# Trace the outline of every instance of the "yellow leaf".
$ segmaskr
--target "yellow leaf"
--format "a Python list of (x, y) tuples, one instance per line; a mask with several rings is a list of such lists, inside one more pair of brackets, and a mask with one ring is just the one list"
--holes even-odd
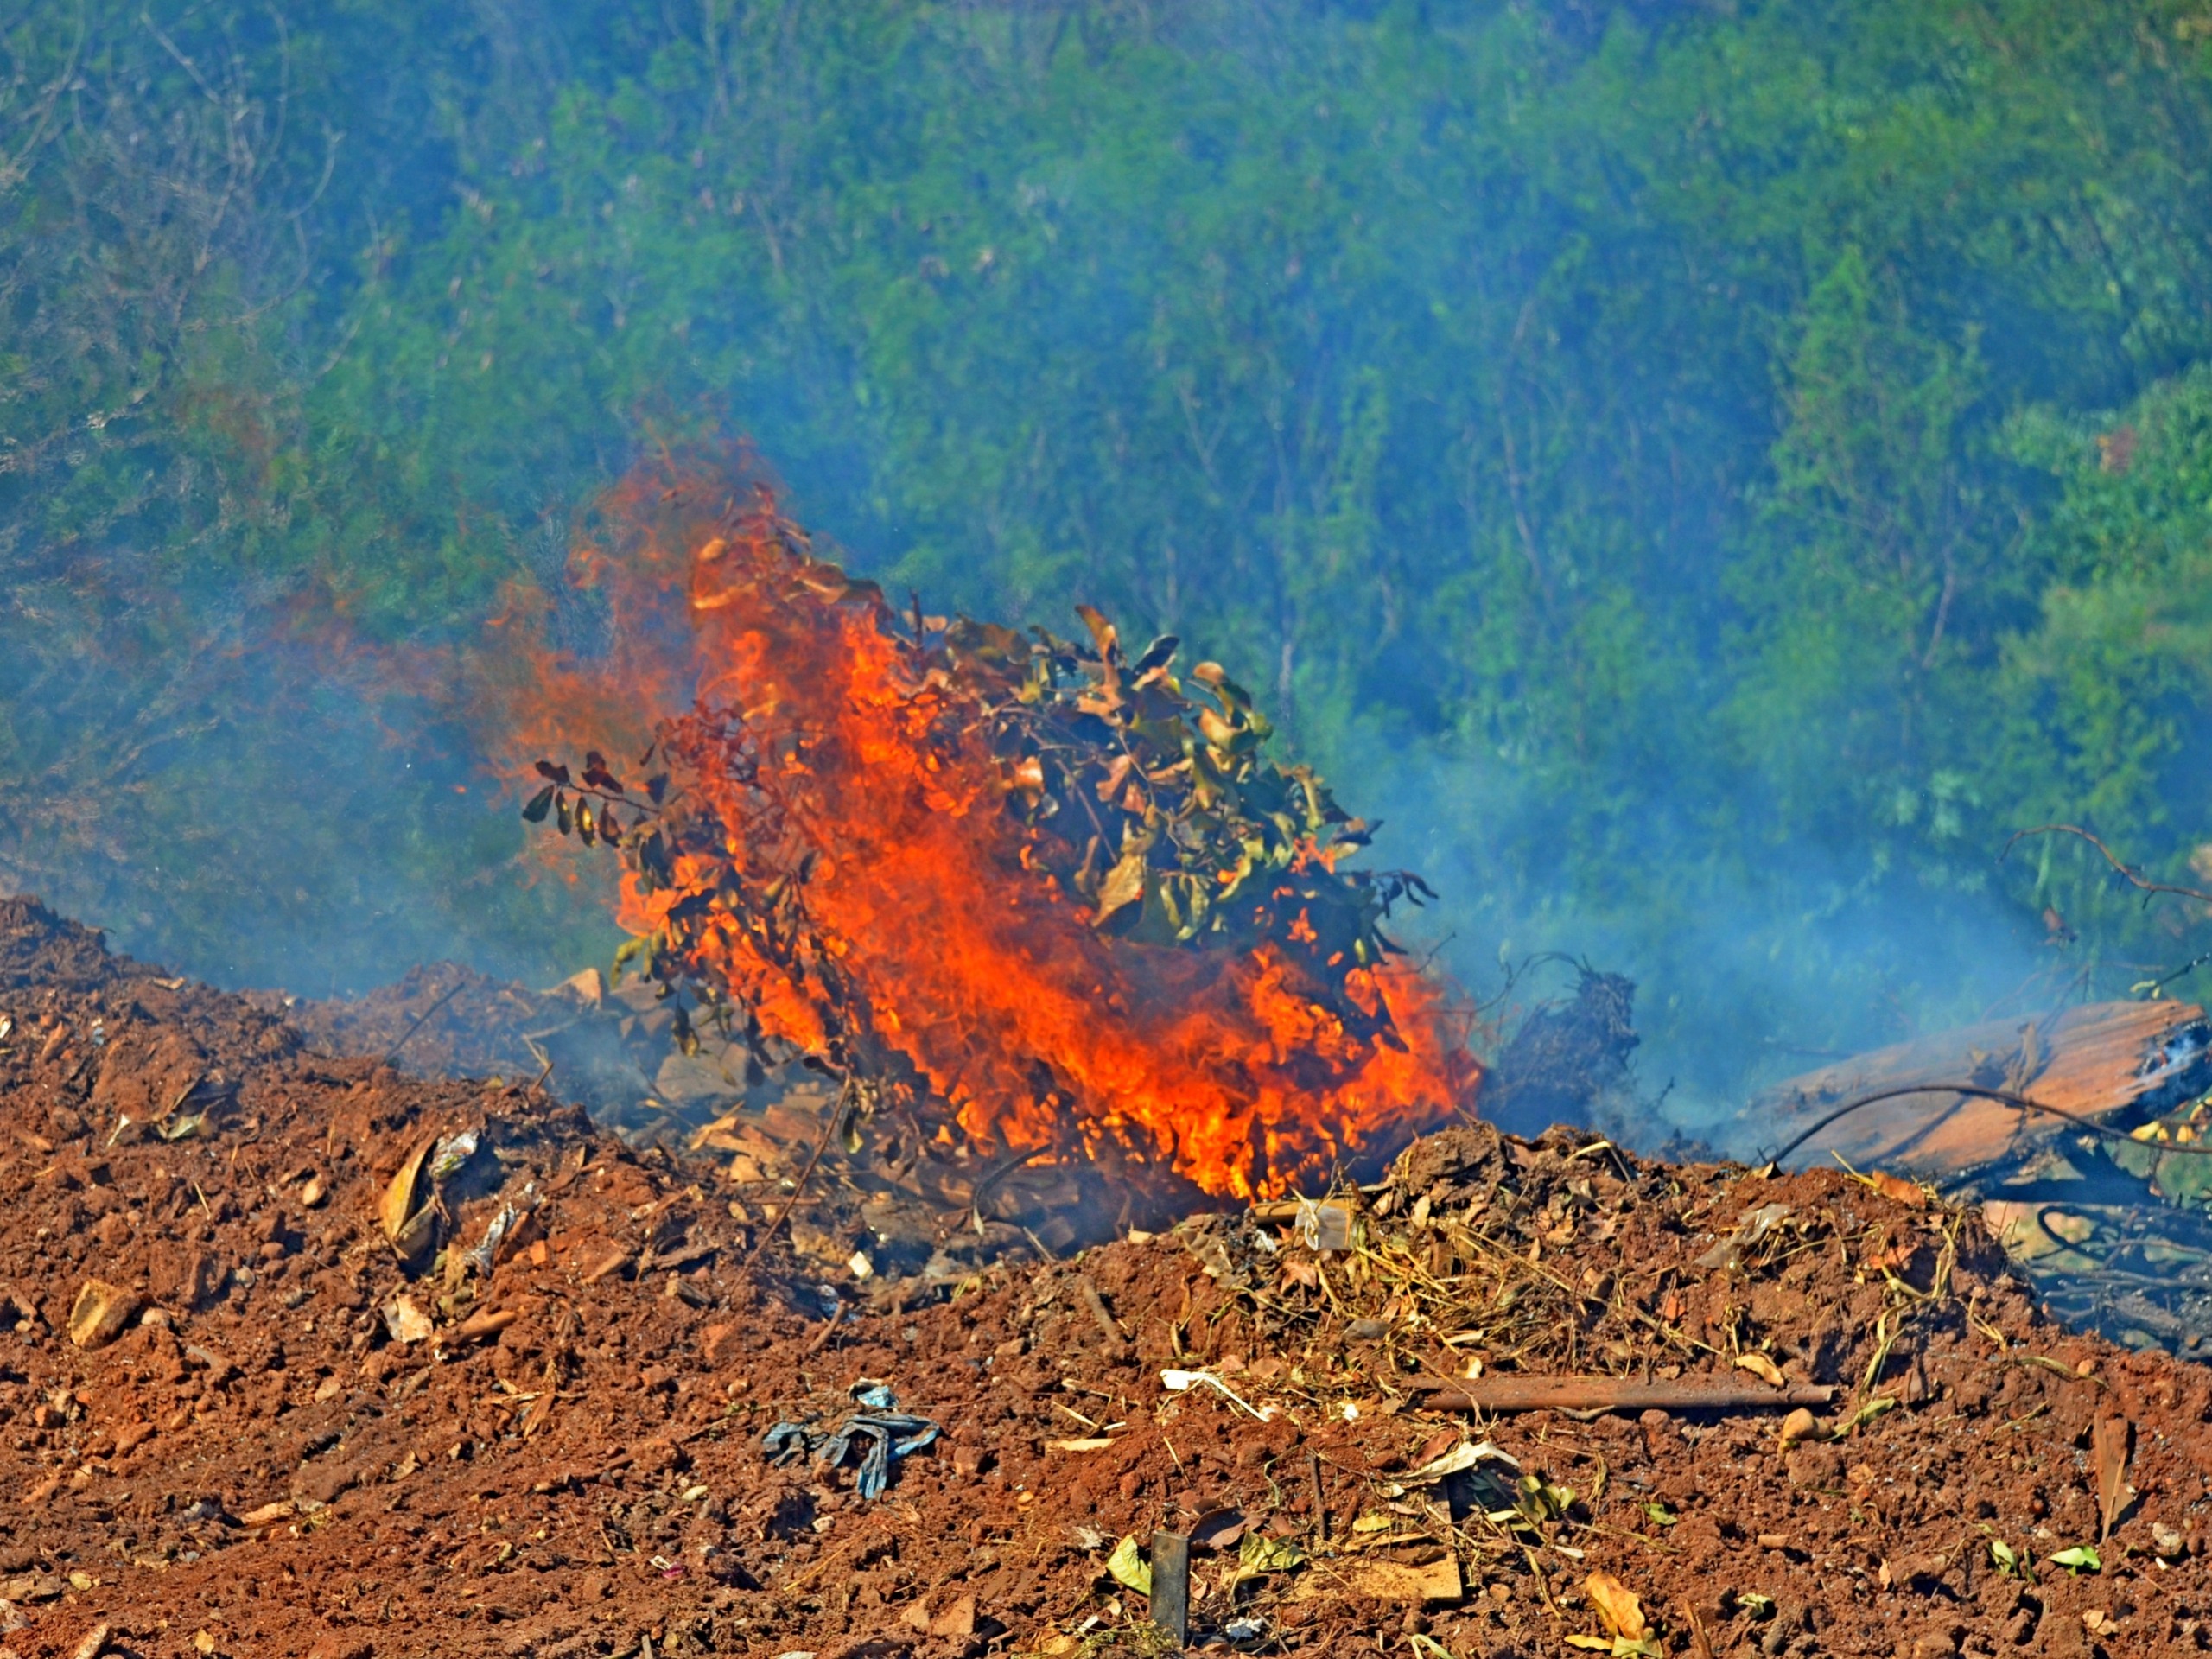
[(1614, 1635), (1634, 1642), (1642, 1639), (1649, 1627), (1638, 1598), (1611, 1574), (1602, 1571), (1592, 1573), (1584, 1582), (1583, 1590)]
[(1760, 1352), (1749, 1352), (1738, 1355), (1734, 1361), (1735, 1367), (1751, 1373), (1772, 1386), (1782, 1387), (1785, 1382), (1784, 1376), (1770, 1357)]
[(1152, 1589), (1152, 1573), (1148, 1564), (1142, 1559), (1135, 1536), (1132, 1535), (1120, 1538), (1107, 1563), (1107, 1570), (1115, 1580), (1138, 1594), (1148, 1596)]
[(403, 1163), (383, 1193), (378, 1207), (378, 1219), (388, 1239), (397, 1244), (416, 1210), (416, 1194), (423, 1166), (438, 1139), (434, 1135), (423, 1140)]

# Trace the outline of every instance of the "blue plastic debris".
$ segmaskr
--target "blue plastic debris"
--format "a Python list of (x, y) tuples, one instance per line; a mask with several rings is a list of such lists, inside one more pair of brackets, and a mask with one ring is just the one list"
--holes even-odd
[(896, 1403), (887, 1386), (878, 1383), (855, 1393), (863, 1405), (877, 1408), (850, 1414), (833, 1429), (821, 1432), (798, 1422), (778, 1422), (765, 1433), (762, 1446), (772, 1464), (785, 1466), (807, 1457), (831, 1468), (843, 1464), (856, 1442), (865, 1444), (855, 1487), (863, 1499), (874, 1500), (888, 1484), (891, 1463), (932, 1443), (941, 1431), (934, 1421), (888, 1409)]

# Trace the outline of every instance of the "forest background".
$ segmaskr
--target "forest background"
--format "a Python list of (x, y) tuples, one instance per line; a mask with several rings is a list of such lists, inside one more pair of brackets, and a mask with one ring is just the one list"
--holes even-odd
[[(358, 989), (435, 956), (543, 980), (605, 953), (605, 913), (525, 858), (513, 799), (436, 696), (414, 696), (376, 665), (479, 637), (521, 582), (550, 591), (594, 498), (651, 445), (741, 434), (849, 563), (931, 606), (1068, 631), (1077, 600), (1224, 661), (1353, 805), (1387, 819), (1377, 855), (1423, 870), (1445, 896), (1423, 943), (1484, 996), (1536, 951), (1576, 954), (1642, 982), (1647, 1087), (1685, 1122), (1819, 1054), (2059, 995), (2122, 995), (2209, 948), (2202, 906), (2142, 905), (2085, 845), (2046, 839), (1997, 858), (2015, 828), (2072, 820), (2163, 880), (2212, 880), (2212, 15), (2199, 0), (1644, 0), (1640, 3), (625, 0), (14, 0), (0, 36), (0, 880), (111, 928), (124, 947), (225, 982)], [(555, 620), (588, 653), (595, 618), (570, 599)], [(1522, 1001), (1572, 982), (1541, 965), (1516, 982)]]

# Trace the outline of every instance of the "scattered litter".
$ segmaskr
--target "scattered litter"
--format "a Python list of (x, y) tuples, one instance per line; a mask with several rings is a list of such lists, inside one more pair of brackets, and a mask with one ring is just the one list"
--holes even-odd
[(891, 1463), (932, 1443), (940, 1435), (939, 1425), (927, 1418), (885, 1411), (850, 1414), (832, 1430), (820, 1433), (798, 1422), (780, 1421), (767, 1430), (762, 1443), (771, 1462), (782, 1466), (808, 1457), (829, 1468), (842, 1465), (855, 1442), (865, 1444), (855, 1486), (862, 1499), (877, 1498), (888, 1484)]
[(381, 1311), (387, 1332), (393, 1340), (403, 1344), (410, 1344), (429, 1338), (434, 1333), (434, 1324), (408, 1295), (401, 1294), (395, 1296), (385, 1304)]
[(1517, 1460), (1490, 1441), (1471, 1442), (1465, 1440), (1406, 1476), (1403, 1484), (1408, 1488), (1433, 1484), (1486, 1461), (1496, 1461), (1516, 1471), (1521, 1467)]
[(1166, 1641), (1179, 1649), (1188, 1644), (1190, 1590), (1189, 1573), (1190, 1547), (1188, 1537), (1164, 1530), (1154, 1534), (1151, 1554), (1152, 1582), (1148, 1609), (1152, 1623)]
[(481, 1136), (477, 1129), (470, 1128), (438, 1139), (428, 1160), (428, 1173), (433, 1181), (445, 1181), (458, 1173), (478, 1151)]
[(1258, 1421), (1269, 1421), (1281, 1415), (1280, 1408), (1272, 1405), (1256, 1409), (1232, 1390), (1218, 1376), (1209, 1370), (1168, 1369), (1160, 1372), (1162, 1385), (1172, 1392), (1185, 1392), (1200, 1385), (1209, 1387), (1220, 1394), (1232, 1404)]
[(489, 1278), (496, 1263), (501, 1246), (514, 1232), (536, 1201), (536, 1184), (527, 1182), (515, 1199), (503, 1205), (488, 1224), (480, 1243), (465, 1254), (466, 1265), (480, 1278)]
[(1742, 1252), (1767, 1236), (1794, 1212), (1791, 1205), (1772, 1201), (1743, 1215), (1734, 1230), (1696, 1258), (1694, 1265), (1709, 1270), (1732, 1269), (1738, 1264)]
[(1294, 1225), (1300, 1239), (1308, 1249), (1318, 1253), (1338, 1253), (1353, 1248), (1353, 1213), (1350, 1205), (1338, 1201), (1313, 1201), (1300, 1199)]

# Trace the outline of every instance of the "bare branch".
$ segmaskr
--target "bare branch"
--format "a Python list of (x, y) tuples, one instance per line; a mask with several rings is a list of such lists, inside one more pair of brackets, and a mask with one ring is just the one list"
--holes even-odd
[(2014, 845), (2026, 838), (2052, 834), (2071, 835), (2088, 842), (2103, 856), (2113, 870), (2133, 886), (2148, 894), (2170, 894), (2212, 905), (2212, 893), (2182, 886), (2151, 881), (2120, 859), (2098, 836), (2084, 829), (2072, 824), (2054, 823), (2019, 830), (2008, 839), (1997, 861), (2003, 863)]

